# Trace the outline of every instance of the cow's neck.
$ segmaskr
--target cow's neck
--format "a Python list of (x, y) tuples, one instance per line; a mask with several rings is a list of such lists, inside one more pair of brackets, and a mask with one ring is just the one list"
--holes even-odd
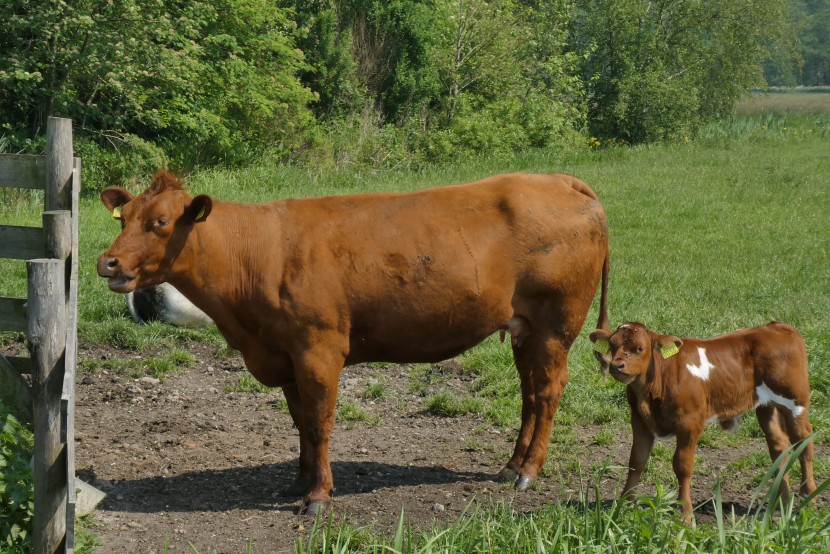
[(237, 329), (244, 333), (247, 328), (254, 329), (256, 324), (249, 316), (252, 306), (261, 306), (266, 296), (275, 298), (269, 291), (278, 290), (282, 272), (280, 215), (274, 206), (255, 206), (214, 201), (213, 209), (206, 221), (196, 224), (177, 263), (170, 275), (169, 282), (178, 288), (186, 297), (215, 321), (220, 330)]

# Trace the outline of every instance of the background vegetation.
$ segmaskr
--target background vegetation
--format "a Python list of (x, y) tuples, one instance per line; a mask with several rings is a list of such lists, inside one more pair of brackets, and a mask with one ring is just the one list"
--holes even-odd
[(57, 115), (75, 120), (79, 153), (85, 157), (85, 186), (91, 191), (137, 177), (164, 164), (186, 172), (198, 167), (247, 163), (265, 156), (323, 171), (349, 167), (415, 167), (481, 152), (517, 152), (536, 147), (566, 147), (590, 139), (636, 143), (690, 136), (708, 122), (730, 113), (746, 88), (765, 85), (763, 67), (774, 84), (828, 84), (827, 1), (794, 0), (452, 0), (191, 0), (173, 3), (150, 0), (47, 2), (7, 1), (0, 28), (0, 151), (36, 153), (41, 150), (46, 116)]

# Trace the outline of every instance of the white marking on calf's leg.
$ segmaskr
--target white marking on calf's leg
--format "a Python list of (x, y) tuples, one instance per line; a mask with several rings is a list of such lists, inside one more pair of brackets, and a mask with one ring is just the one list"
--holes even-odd
[(790, 410), (793, 416), (797, 417), (805, 411), (805, 408), (796, 404), (794, 400), (786, 398), (773, 392), (766, 384), (762, 383), (756, 389), (756, 394), (758, 398), (755, 407), (771, 403), (772, 402)]
[(691, 364), (687, 364), (687, 368), (691, 374), (703, 380), (708, 380), (710, 371), (716, 367), (708, 360), (705, 349), (701, 347), (697, 348), (700, 360), (699, 367)]

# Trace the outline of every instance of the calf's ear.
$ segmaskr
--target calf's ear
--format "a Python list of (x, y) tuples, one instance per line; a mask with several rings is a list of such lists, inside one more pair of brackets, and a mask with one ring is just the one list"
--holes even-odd
[(100, 193), (100, 199), (107, 209), (111, 212), (129, 202), (133, 199), (133, 195), (125, 189), (117, 187), (111, 187), (104, 190)]
[(202, 222), (206, 220), (212, 209), (212, 199), (206, 195), (198, 195), (192, 199), (191, 203), (186, 207), (186, 214), (193, 223)]
[(613, 333), (603, 329), (596, 329), (589, 334), (589, 339), (594, 345), (594, 350), (606, 354), (610, 353), (609, 339)]
[(658, 335), (655, 340), (655, 345), (660, 352), (663, 358), (666, 359), (678, 353), (683, 342), (680, 338), (670, 335)]
[(607, 378), (609, 373), (610, 359), (610, 348), (609, 339), (612, 334), (611, 332), (603, 329), (597, 329), (589, 334), (589, 339), (594, 345), (594, 355), (600, 365), (599, 370), (602, 376)]

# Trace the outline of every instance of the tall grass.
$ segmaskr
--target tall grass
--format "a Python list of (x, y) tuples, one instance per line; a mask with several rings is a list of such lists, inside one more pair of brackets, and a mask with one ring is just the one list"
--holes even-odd
[[(711, 501), (715, 514), (715, 523), (686, 526), (678, 517), (674, 499), (660, 486), (652, 496), (641, 496), (635, 503), (618, 500), (603, 501), (599, 485), (610, 468), (604, 465), (581, 489), (573, 500), (530, 513), (523, 513), (513, 505), (502, 502), (488, 509), (473, 507), (452, 524), (414, 533), (402, 510), (396, 530), (391, 536), (379, 536), (371, 531), (346, 524), (334, 524), (332, 518), (317, 521), (306, 539), (297, 539), (296, 554), (321, 554), (353, 552), (395, 554), (537, 552), (701, 552), (714, 553), (778, 552), (823, 553), (830, 549), (830, 520), (826, 511), (817, 514), (809, 499), (776, 504), (772, 493), (783, 472), (775, 470), (780, 461), (786, 469), (798, 459), (799, 448), (792, 448), (782, 454), (756, 491), (756, 497), (744, 516), (725, 511), (718, 486)], [(821, 485), (821, 491), (830, 485), (828, 480)]]

